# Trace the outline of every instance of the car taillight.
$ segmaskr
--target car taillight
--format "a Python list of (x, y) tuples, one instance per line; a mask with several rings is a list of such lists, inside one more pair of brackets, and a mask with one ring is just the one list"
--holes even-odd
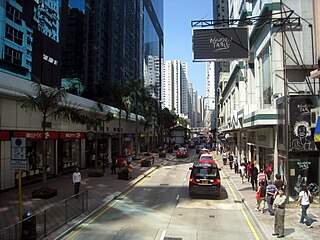
[(196, 182), (193, 178), (189, 178), (189, 183), (196, 184), (198, 184), (198, 182)]
[(211, 184), (216, 185), (220, 185), (221, 183), (221, 179), (219, 178), (217, 179)]

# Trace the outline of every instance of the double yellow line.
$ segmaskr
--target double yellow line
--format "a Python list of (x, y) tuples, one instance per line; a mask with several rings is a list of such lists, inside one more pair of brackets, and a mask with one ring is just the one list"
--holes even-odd
[[(260, 240), (260, 239), (250, 220), (248, 216), (244, 210), (242, 205), (241, 207), (240, 205), (240, 209), (248, 225), (256, 240)], [(224, 171), (221, 171), (224, 179), (225, 179), (228, 186), (236, 202), (237, 201), (238, 203), (239, 199), (238, 196), (235, 194), (234, 187), (233, 188), (230, 182), (226, 177), (226, 175)], [(219, 168), (220, 168), (219, 163), (218, 161), (217, 163)]]
[[(138, 187), (145, 181), (149, 178), (144, 178), (141, 180), (130, 189), (124, 193), (117, 197), (118, 198), (106, 206), (108, 207), (104, 209), (98, 214), (85, 223), (71, 235), (66, 239), (71, 240), (88, 226), (102, 215), (109, 210), (121, 200), (117, 200), (117, 199), (121, 199), (125, 197)], [(156, 171), (154, 171), (150, 173), (149, 172), (148, 176), (152, 176)]]

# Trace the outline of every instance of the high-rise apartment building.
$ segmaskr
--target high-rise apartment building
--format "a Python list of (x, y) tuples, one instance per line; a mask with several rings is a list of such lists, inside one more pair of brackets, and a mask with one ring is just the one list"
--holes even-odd
[(1, 14), (0, 29), (2, 29), (0, 39), (0, 50), (2, 54), (0, 57), (0, 70), (4, 72), (28, 79), (33, 76), (43, 83), (50, 86), (60, 86), (60, 64), (61, 54), (59, 42), (59, 6), (58, 1), (49, 0), (39, 1), (22, 1), (7, 0), (1, 1), (0, 10)]
[(164, 105), (163, 106), (169, 108), (167, 109), (172, 110), (177, 114), (181, 114), (188, 117), (188, 90), (187, 63), (182, 62), (178, 60), (169, 60), (165, 62), (164, 73), (164, 77), (162, 87), (163, 96), (162, 100)]

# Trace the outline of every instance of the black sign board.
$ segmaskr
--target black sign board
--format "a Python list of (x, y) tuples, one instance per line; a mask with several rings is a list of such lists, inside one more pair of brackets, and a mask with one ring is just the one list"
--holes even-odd
[(193, 53), (194, 61), (219, 61), (241, 59), (249, 59), (248, 46), (249, 46), (248, 39), (248, 29), (245, 27), (239, 27), (235, 28), (225, 28), (203, 29), (193, 29)]

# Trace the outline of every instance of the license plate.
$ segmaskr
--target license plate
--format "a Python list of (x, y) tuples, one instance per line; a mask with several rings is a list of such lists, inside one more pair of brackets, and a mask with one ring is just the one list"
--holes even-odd
[(204, 180), (203, 179), (202, 184), (208, 184), (208, 180)]

